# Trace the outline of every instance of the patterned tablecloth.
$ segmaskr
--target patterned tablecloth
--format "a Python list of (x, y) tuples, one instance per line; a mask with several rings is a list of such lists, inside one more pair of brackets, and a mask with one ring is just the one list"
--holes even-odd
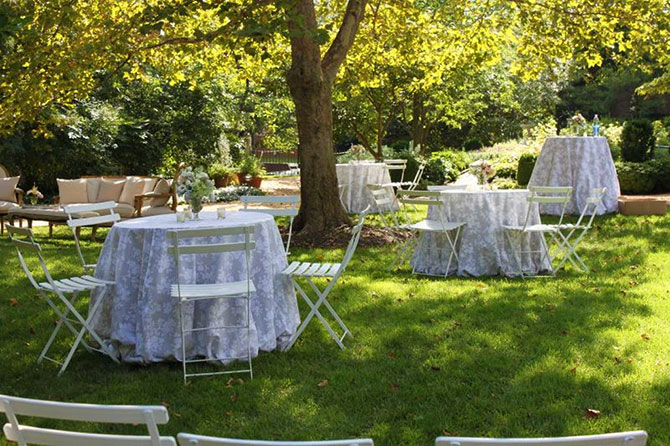
[[(124, 361), (145, 363), (181, 359), (181, 345), (178, 305), (176, 299), (170, 297), (170, 285), (177, 280), (174, 258), (168, 251), (167, 231), (174, 229), (219, 227), (229, 227), (254, 224), (256, 246), (251, 257), (251, 275), (257, 290), (251, 297), (251, 343), (253, 356), (257, 356), (259, 350), (270, 351), (284, 346), (297, 328), (300, 319), (295, 294), (290, 281), (279, 273), (288, 265), (279, 231), (272, 217), (265, 214), (249, 212), (228, 212), (225, 219), (219, 220), (214, 213), (201, 213), (201, 220), (178, 224), (174, 215), (165, 215), (128, 220), (113, 226), (105, 242), (95, 273), (95, 277), (116, 281), (116, 286), (106, 296), (100, 315), (94, 322), (95, 329), (121, 356)], [(181, 268), (182, 280), (187, 283), (206, 283), (245, 280), (244, 252), (199, 255), (185, 258)], [(246, 356), (246, 329), (222, 329), (191, 333), (187, 338), (187, 356), (227, 357)], [(201, 300), (186, 306), (185, 328), (239, 323), (239, 318), (244, 317), (246, 305), (218, 300)], [(223, 238), (209, 237), (207, 243), (222, 242)], [(91, 306), (100, 295), (93, 294)], [(232, 241), (229, 235), (225, 240)]]
[[(447, 190), (441, 192), (441, 198), (444, 203), (442, 211), (449, 222), (466, 222), (458, 248), (459, 260), (457, 271), (452, 260), (452, 273), (462, 276), (506, 275), (511, 276), (518, 276), (518, 267), (514, 259), (514, 254), (505, 238), (502, 225), (523, 225), (528, 213), (528, 190), (467, 191), (461, 190)], [(444, 274), (448, 259), (447, 243), (444, 236), (427, 236), (424, 248), (416, 251), (411, 262), (419, 272), (431, 274)], [(534, 273), (550, 268), (549, 261), (540, 264), (540, 255), (528, 254), (522, 258), (523, 270)], [(523, 250), (539, 250), (544, 242), (539, 234), (534, 234), (523, 238)], [(534, 205), (528, 217), (530, 225), (540, 223), (539, 209)], [(435, 213), (440, 211), (434, 206), (429, 213), (429, 218), (438, 219)]]
[[(573, 196), (566, 208), (566, 214), (579, 214), (583, 209), (591, 190), (595, 188), (607, 187), (607, 192), (603, 198), (603, 203), (598, 210), (598, 214), (617, 212), (620, 189), (615, 167), (607, 141), (604, 137), (553, 137), (547, 138), (533, 170), (529, 185), (534, 186), (573, 186)], [(561, 205), (543, 205), (540, 210), (544, 214), (560, 215)]]
[[(345, 209), (348, 213), (360, 213), (370, 204), (372, 213), (379, 211), (374, 204), (372, 197), (367, 187), (368, 184), (387, 184), (391, 182), (390, 175), (386, 164), (380, 163), (352, 163), (350, 164), (337, 164), (336, 168), (338, 180), (338, 184), (345, 187), (344, 191), (343, 202)], [(389, 188), (390, 196), (394, 195), (393, 189)]]

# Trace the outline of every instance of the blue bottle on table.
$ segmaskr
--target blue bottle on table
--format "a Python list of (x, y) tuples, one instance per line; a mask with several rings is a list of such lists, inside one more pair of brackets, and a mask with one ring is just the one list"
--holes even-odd
[(597, 114), (594, 116), (593, 123), (593, 136), (600, 136), (599, 133), (600, 126), (599, 123), (599, 118)]

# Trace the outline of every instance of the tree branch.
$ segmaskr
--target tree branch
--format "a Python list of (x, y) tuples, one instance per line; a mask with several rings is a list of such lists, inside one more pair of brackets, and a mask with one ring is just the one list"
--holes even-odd
[(340, 65), (344, 62), (347, 52), (352, 45), (360, 23), (363, 18), (367, 0), (349, 0), (347, 5), (342, 24), (335, 38), (324, 56), (321, 64), (324, 77), (332, 84), (336, 76)]

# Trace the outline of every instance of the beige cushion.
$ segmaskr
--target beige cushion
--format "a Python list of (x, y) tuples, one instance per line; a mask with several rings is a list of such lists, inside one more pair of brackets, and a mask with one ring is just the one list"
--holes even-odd
[(145, 181), (145, 187), (143, 193), (144, 194), (149, 193), (153, 191), (159, 179), (155, 178), (151, 177), (153, 178), (146, 178)]
[(98, 193), (96, 202), (100, 202), (111, 201), (118, 202), (126, 180), (109, 180), (101, 179)]
[(0, 201), (0, 211), (7, 211), (11, 209), (17, 209), (21, 207), (21, 206), (14, 202), (4, 201)]
[(67, 180), (63, 179), (57, 179), (59, 192), (60, 204), (87, 203), (88, 199), (86, 180), (82, 179)]
[(142, 207), (142, 217), (145, 217), (157, 215), (161, 215), (173, 213), (172, 209), (169, 207), (164, 206), (158, 207), (149, 206), (146, 206)]
[(148, 182), (153, 180), (146, 178), (130, 177), (126, 179), (126, 181), (121, 194), (118, 201), (121, 203), (125, 203), (127, 204), (134, 205), (134, 197), (137, 195), (142, 195)]
[(16, 176), (17, 177), (0, 178), (0, 201), (5, 201), (9, 202), (16, 203), (17, 201), (15, 190), (19, 181), (20, 177)]
[[(159, 194), (170, 194), (170, 186), (169, 182), (164, 179), (160, 179), (154, 188), (153, 192)], [(169, 197), (165, 198), (155, 198), (149, 201), (149, 205), (152, 207), (164, 207), (167, 203), (169, 201)]]
[(87, 189), (88, 203), (95, 203), (97, 199), (100, 187), (101, 178), (86, 178), (85, 180), (87, 184)]
[(134, 216), (135, 210), (134, 206), (131, 205), (126, 203), (118, 203), (114, 209), (116, 213), (117, 213), (123, 218), (130, 218)]

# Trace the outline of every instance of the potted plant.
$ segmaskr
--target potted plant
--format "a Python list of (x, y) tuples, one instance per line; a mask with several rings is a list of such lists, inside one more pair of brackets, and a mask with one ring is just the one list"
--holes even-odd
[(236, 170), (232, 167), (221, 163), (218, 163), (211, 166), (209, 170), (209, 175), (214, 181), (216, 187), (219, 188), (228, 186), (231, 182)]
[(260, 159), (252, 155), (247, 155), (240, 161), (238, 177), (240, 184), (246, 184), (259, 189), (262, 181), (262, 176), (265, 172)]

